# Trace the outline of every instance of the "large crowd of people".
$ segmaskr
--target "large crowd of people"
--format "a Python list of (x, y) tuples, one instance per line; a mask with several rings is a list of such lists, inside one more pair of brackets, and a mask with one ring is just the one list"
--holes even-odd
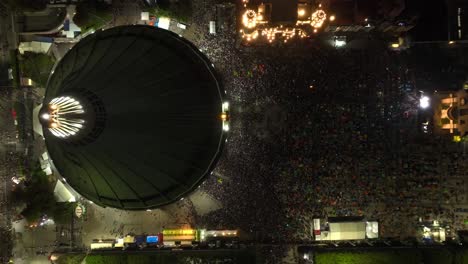
[(1, 146), (0, 159), (1, 166), (0, 171), (0, 244), (0, 263), (5, 263), (9, 260), (13, 246), (12, 235), (12, 207), (10, 195), (12, 182), (11, 178), (17, 176), (20, 159), (14, 152), (14, 144), (12, 150), (11, 142), (14, 137), (14, 133), (11, 133), (3, 131), (1, 134), (2, 142)]
[[(199, 220), (203, 224), (219, 227), (241, 227), (258, 240), (279, 241), (310, 241), (312, 218), (326, 218), (332, 216), (360, 216), (379, 221), (381, 237), (416, 238), (419, 225), (424, 221), (438, 220), (454, 231), (463, 226), (462, 219), (454, 215), (454, 207), (463, 200), (464, 181), (460, 178), (467, 170), (459, 145), (421, 130), (418, 105), (418, 94), (403, 54), (397, 54), (375, 39), (372, 45), (358, 49), (337, 49), (317, 40), (300, 41), (296, 43), (249, 46), (240, 43), (234, 31), (219, 31), (215, 37), (206, 33), (207, 29), (201, 28), (192, 39), (213, 62), (221, 77), (231, 103), (231, 129), (225, 154), (213, 177), (203, 186), (206, 192), (223, 202), (223, 208)], [(208, 24), (209, 15), (203, 12), (198, 19)]]
[[(221, 208), (203, 216), (198, 216), (189, 199), (178, 203), (193, 215), (174, 216), (197, 227), (218, 228), (239, 228), (247, 233), (252, 240), (268, 242), (302, 242), (312, 240), (311, 228), (312, 218), (325, 218), (333, 216), (363, 216), (367, 219), (379, 220), (380, 236), (404, 238), (417, 236), (418, 225), (423, 221), (438, 220), (454, 231), (463, 226), (465, 220), (455, 214), (456, 204), (466, 200), (464, 191), (467, 167), (466, 158), (457, 144), (420, 130), (419, 111), (417, 107), (417, 90), (411, 80), (411, 71), (405, 63), (404, 55), (388, 50), (385, 44), (364, 46), (359, 49), (338, 49), (318, 40), (311, 39), (257, 46), (241, 43), (233, 21), (220, 22), (216, 35), (208, 34), (208, 25), (215, 15), (205, 10), (216, 10), (212, 1), (194, 1), (193, 6), (195, 24), (190, 27), (187, 37), (214, 63), (231, 104), (231, 125), (225, 152), (213, 174), (201, 187), (204, 192), (221, 202)], [(11, 154), (4, 161), (4, 168), (18, 163)], [(122, 233), (122, 228), (108, 228), (111, 234)], [(12, 174), (2, 173), (2, 181), (10, 181)], [(1, 217), (6, 209), (4, 200), (0, 200)], [(3, 242), (12, 240), (0, 233)], [(230, 5), (219, 8), (232, 9)], [(0, 232), (12, 232), (6, 229)]]
[(17, 179), (21, 178), (23, 171), (26, 167), (25, 160), (22, 154), (18, 152), (21, 148), (17, 127), (18, 120), (13, 120), (19, 116), (13, 107), (13, 98), (17, 98), (19, 93), (22, 97), (22, 91), (13, 91), (7, 87), (3, 87), (0, 91), (0, 109), (4, 110), (0, 113), (0, 122), (1, 126), (0, 137), (0, 263), (9, 262), (12, 253), (13, 243), (13, 235), (12, 222), (15, 215), (11, 192), (14, 184), (13, 179)]

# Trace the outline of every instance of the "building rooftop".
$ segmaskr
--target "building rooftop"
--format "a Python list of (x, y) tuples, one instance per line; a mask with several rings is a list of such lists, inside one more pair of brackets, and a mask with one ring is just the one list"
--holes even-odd
[[(124, 26), (97, 32), (85, 38), (69, 51), (55, 68), (48, 83), (41, 116), (56, 98), (66, 97), (77, 98), (83, 105), (83, 128), (75, 135), (71, 134), (66, 137), (54, 137), (53, 131), (45, 124), (43, 130), (48, 151), (58, 171), (77, 192), (99, 205), (127, 209), (148, 209), (174, 202), (198, 187), (214, 167), (221, 153), (225, 141), (221, 118), (223, 98), (225, 93), (217, 79), (213, 66), (191, 43), (171, 32), (147, 26)], [(81, 114), (74, 113), (74, 119)]]

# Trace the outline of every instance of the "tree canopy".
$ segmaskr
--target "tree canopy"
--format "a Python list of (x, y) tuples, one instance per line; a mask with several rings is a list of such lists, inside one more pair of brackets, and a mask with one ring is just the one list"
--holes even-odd
[(54, 219), (55, 222), (60, 223), (69, 223), (72, 219), (75, 203), (60, 203), (56, 202), (53, 191), (54, 191), (54, 183), (40, 168), (36, 168), (25, 183), (24, 186), (18, 186), (12, 193), (12, 199), (19, 204), (26, 204), (25, 208), (21, 211), (21, 215), (30, 223), (36, 223), (44, 216)]
[(76, 9), (76, 13), (73, 19), (74, 23), (81, 28), (83, 32), (93, 29), (99, 29), (107, 23), (112, 19), (112, 12), (111, 7), (104, 2), (92, 1), (86, 2), (81, 2), (77, 5)]
[(46, 86), (48, 78), (53, 67), (55, 63), (55, 59), (53, 57), (46, 54), (39, 53), (25, 52), (24, 55), (20, 56), (20, 71), (22, 76), (31, 78), (31, 79), (42, 87)]
[(166, 0), (158, 1), (158, 6), (149, 8), (146, 10), (152, 15), (158, 17), (169, 17), (177, 20), (181, 22), (188, 23), (192, 15), (192, 6), (189, 0), (172, 1)]

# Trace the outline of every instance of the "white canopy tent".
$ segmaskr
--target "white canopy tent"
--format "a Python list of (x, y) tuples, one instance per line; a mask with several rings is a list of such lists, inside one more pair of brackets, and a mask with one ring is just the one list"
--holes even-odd
[(330, 240), (358, 240), (365, 239), (366, 237), (366, 223), (364, 222), (340, 222), (338, 223), (329, 223), (330, 231)]
[(54, 196), (55, 196), (57, 201), (60, 202), (75, 202), (76, 200), (76, 199), (73, 195), (61, 181), (57, 181), (54, 191)]

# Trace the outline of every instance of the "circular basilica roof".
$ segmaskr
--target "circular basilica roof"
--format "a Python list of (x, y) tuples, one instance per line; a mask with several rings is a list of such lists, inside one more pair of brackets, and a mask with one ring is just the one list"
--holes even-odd
[(122, 26), (103, 31), (98, 31), (77, 43), (56, 66), (49, 80), (42, 109), (39, 113), (48, 151), (57, 170), (77, 192), (99, 205), (127, 209), (145, 209), (157, 207), (177, 200), (196, 188), (213, 169), (221, 153), (224, 141), (222, 114), (224, 92), (208, 59), (193, 45), (186, 40), (171, 32), (147, 26)]

